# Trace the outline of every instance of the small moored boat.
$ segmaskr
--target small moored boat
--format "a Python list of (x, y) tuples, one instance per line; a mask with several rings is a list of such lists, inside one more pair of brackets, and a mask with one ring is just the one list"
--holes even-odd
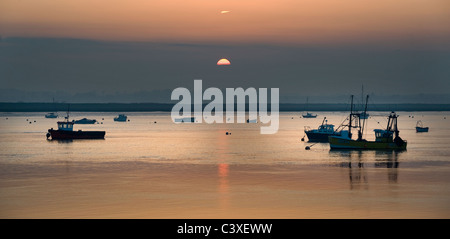
[(71, 121), (75, 124), (95, 124), (97, 121), (95, 119), (91, 119), (83, 118), (84, 119), (76, 120)]
[(317, 116), (317, 114), (315, 114), (307, 112), (306, 114), (302, 114), (302, 117), (305, 118), (316, 118)]
[(47, 113), (45, 116), (45, 118), (56, 118), (59, 116), (57, 114), (52, 112), (53, 113)]
[(176, 122), (182, 122), (180, 123), (189, 122), (195, 122), (195, 117), (185, 117), (183, 118), (177, 118), (173, 121)]
[(121, 122), (126, 122), (127, 120), (127, 116), (124, 114), (119, 114), (119, 116), (114, 118), (114, 121)]
[(417, 121), (416, 126), (416, 131), (417, 133), (422, 132), (428, 132), (429, 128), (430, 127), (424, 127), (422, 121), (418, 120), (420, 121)]
[[(302, 114), (302, 117), (305, 118), (316, 118), (317, 116), (317, 114), (313, 114), (313, 113), (306, 112), (306, 114)], [(309, 104), (308, 102), (309, 100), (307, 96), (306, 105), (306, 109), (307, 109)]]

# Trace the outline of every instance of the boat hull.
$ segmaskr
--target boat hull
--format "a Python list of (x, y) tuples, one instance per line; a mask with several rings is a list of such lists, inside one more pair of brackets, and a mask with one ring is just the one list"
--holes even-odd
[(428, 132), (429, 128), (427, 127), (416, 127), (416, 132)]
[(365, 141), (360, 141), (342, 138), (340, 137), (329, 136), (330, 149), (367, 149), (378, 150), (376, 149), (385, 150), (405, 150), (407, 145), (407, 141), (402, 141), (402, 143), (391, 142), (387, 142)]
[(97, 122), (95, 121), (74, 121), (74, 124), (94, 124)]
[(47, 131), (50, 133), (51, 138), (56, 140), (59, 139), (64, 139), (62, 140), (71, 139), (104, 139), (105, 135), (105, 131), (80, 131), (82, 130), (76, 131), (53, 130), (51, 129)]
[(312, 132), (305, 131), (306, 135), (307, 135), (309, 143), (310, 142), (323, 142), (327, 143), (329, 139), (329, 136), (333, 136), (333, 134), (326, 133)]

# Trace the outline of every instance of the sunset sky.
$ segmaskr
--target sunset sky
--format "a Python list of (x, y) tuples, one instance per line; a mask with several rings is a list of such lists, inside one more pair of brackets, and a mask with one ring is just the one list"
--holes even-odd
[[(412, 93), (450, 93), (449, 79), (450, 75), (450, 0), (275, 0), (133, 0), (129, 1), (109, 0), (1, 0), (0, 5), (0, 64), (0, 79), (4, 89), (41, 90), (45, 89), (60, 90), (65, 88), (56, 86), (59, 81), (78, 79), (79, 83), (71, 89), (80, 92), (91, 90), (108, 91), (148, 89), (171, 89), (178, 86), (192, 84), (194, 78), (201, 78), (212, 86), (225, 87), (278, 87), (290, 94), (312, 91), (321, 94), (330, 93), (315, 85), (339, 83), (358, 85), (353, 89), (359, 89), (363, 83), (369, 91), (378, 92), (384, 91), (380, 85), (391, 83), (396, 89), (389, 92)], [(226, 71), (217, 68), (216, 63), (221, 58), (228, 58), (234, 64)], [(124, 85), (120, 82), (125, 78), (132, 84)], [(425, 89), (422, 81), (433, 84)], [(336, 86), (335, 91), (349, 88)], [(276, 76), (277, 84), (272, 83)]]
[[(446, 0), (369, 0), (365, 1), (357, 0), (229, 0), (136, 0), (129, 1), (109, 0), (58, 0), (2, 0), (0, 4), (0, 27), (3, 36), (54, 37), (82, 38), (102, 40), (137, 41), (191, 41), (228, 43), (233, 42), (284, 43), (298, 44), (309, 43), (326, 43), (333, 44), (345, 42), (356, 42), (401, 41), (407, 38), (415, 38), (419, 41), (442, 42), (450, 38), (450, 2)], [(226, 14), (219, 14), (223, 10), (231, 11)]]

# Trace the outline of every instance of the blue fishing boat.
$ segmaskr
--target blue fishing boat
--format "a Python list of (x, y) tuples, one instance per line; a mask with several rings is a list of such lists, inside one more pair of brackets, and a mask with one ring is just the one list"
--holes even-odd
[(321, 125), (316, 129), (312, 129), (308, 126), (305, 126), (305, 130), (304, 131), (308, 138), (309, 143), (310, 142), (328, 142), (328, 137), (331, 136), (335, 135), (336, 136), (340, 135), (340, 133), (334, 130), (334, 125), (332, 124), (328, 124), (325, 116), (324, 118)]

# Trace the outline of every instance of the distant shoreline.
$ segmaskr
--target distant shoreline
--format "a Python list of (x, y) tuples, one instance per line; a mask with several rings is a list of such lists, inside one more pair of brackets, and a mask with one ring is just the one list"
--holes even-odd
[[(157, 111), (170, 112), (174, 104), (162, 103), (70, 103), (70, 111), (73, 112), (153, 112)], [(20, 103), (0, 102), (0, 112), (46, 112), (67, 111), (69, 103)], [(450, 104), (404, 104), (372, 104), (368, 106), (368, 111), (450, 111)], [(327, 104), (323, 103), (319, 104), (309, 104), (308, 106), (305, 104), (282, 104), (280, 106), (280, 111), (289, 111), (293, 112), (310, 111), (349, 111), (351, 107), (347, 104)], [(356, 108), (357, 111), (362, 109)]]

